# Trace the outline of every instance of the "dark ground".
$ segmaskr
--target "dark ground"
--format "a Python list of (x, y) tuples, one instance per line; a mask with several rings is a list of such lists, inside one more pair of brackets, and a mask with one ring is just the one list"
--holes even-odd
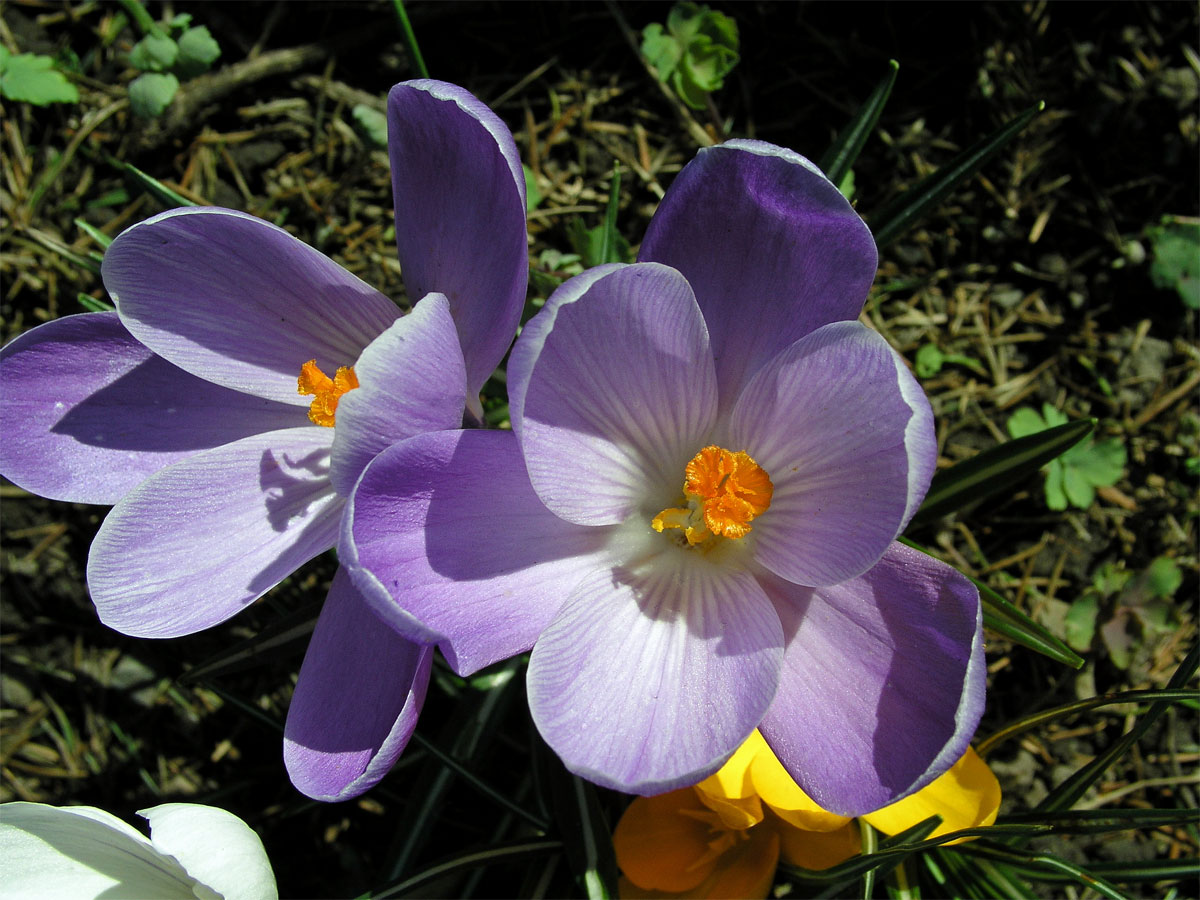
[[(1047, 108), (1004, 153), (885, 253), (866, 316), (909, 360), (927, 342), (977, 363), (947, 366), (924, 381), (937, 413), (945, 466), (1006, 438), (1005, 422), (1015, 408), (1050, 403), (1073, 417), (1097, 416), (1099, 436), (1120, 438), (1129, 453), (1124, 476), (1085, 510), (1049, 511), (1039, 482), (910, 535), (989, 584), (1053, 630), (1104, 564), (1141, 574), (1157, 557), (1170, 557), (1184, 575), (1160, 631), (1133, 630), (1132, 662), (1120, 668), (1097, 636), (1080, 673), (998, 638), (988, 640), (991, 691), (981, 737), (1031, 712), (1111, 690), (1162, 686), (1196, 638), (1197, 552), (1197, 385), (1200, 381), (1196, 318), (1172, 291), (1155, 288), (1137, 251), (1162, 215), (1197, 215), (1197, 6), (1183, 3), (829, 4), (719, 4), (739, 22), (743, 60), (698, 124), (780, 143), (816, 159), (895, 58), (901, 69), (888, 109), (855, 168), (858, 208), (866, 216), (928, 172), (1040, 99)], [(410, 841), (410, 826), (442, 767), (415, 743), (389, 777), (361, 800), (333, 806), (310, 802), (291, 789), (280, 761), (280, 730), (305, 637), (233, 668), (195, 677), (198, 666), (292, 614), (311, 619), (333, 568), (319, 560), (234, 621), (190, 638), (158, 642), (126, 638), (98, 624), (82, 579), (87, 547), (105, 509), (47, 502), (2, 484), (3, 683), (0, 798), (98, 805), (121, 816), (168, 799), (218, 803), (245, 817), (262, 834), (285, 896), (351, 896), (388, 882), (397, 857), (410, 853), (406, 875), (439, 857), (521, 833), (491, 801), (459, 783), (441, 797), (437, 828)], [(355, 129), (354, 104), (380, 108), (388, 86), (413, 75), (389, 3), (175, 3), (211, 29), (224, 51), (213, 77), (184, 84), (177, 113), (148, 128), (124, 107), (130, 27), (103, 45), (116, 5), (14, 2), (3, 6), (3, 40), (13, 51), (72, 52), (79, 58), (81, 104), (40, 109), (4, 101), (0, 319), (5, 340), (49, 318), (79, 312), (78, 293), (104, 298), (99, 278), (62, 256), (60, 244), (82, 255), (99, 247), (74, 224), (78, 217), (110, 234), (163, 208), (125, 183), (115, 163), (128, 161), (194, 200), (245, 209), (285, 225), (391, 295), (403, 297), (393, 246), (386, 154)], [(620, 228), (635, 246), (663, 189), (697, 148), (691, 132), (644, 70), (604, 4), (412, 3), (409, 12), (432, 76), (466, 85), (508, 122), (545, 198), (529, 219), (535, 269), (555, 268), (545, 250), (571, 252), (568, 222), (599, 223), (613, 157), (623, 162)], [(1053, 723), (998, 746), (990, 758), (1006, 789), (1006, 808), (1025, 809), (1127, 728), (1133, 711), (1118, 706)], [(1098, 808), (1196, 806), (1196, 709), (1179, 706), (1082, 801)], [(466, 765), (502, 791), (531, 804), (529, 723), (516, 677)], [(1196, 856), (1197, 830), (1174, 828), (1056, 842), (1054, 850), (1075, 861)], [(490, 696), (441, 669), (417, 734), (447, 751), (472, 736), (467, 712)], [(535, 869), (550, 897), (574, 890), (566, 865), (492, 867), (475, 885), (449, 881), (443, 891), (488, 896), (540, 890), (526, 871)], [(620, 4), (632, 29), (666, 18), (668, 3)], [(1102, 597), (1100, 619), (1132, 614)], [(1166, 886), (1140, 885), (1132, 893), (1166, 897)], [(268, 60), (256, 71), (233, 68), (245, 59)]]

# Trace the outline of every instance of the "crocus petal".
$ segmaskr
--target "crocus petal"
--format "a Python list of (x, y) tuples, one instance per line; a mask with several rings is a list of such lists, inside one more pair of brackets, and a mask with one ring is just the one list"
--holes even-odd
[(115, 313), (87, 313), (54, 320), (19, 336), (0, 351), (3, 390), (0, 399), (0, 473), (28, 491), (56, 500), (112, 504), (152, 473), (189, 455), (265, 430), (308, 424), (306, 414), (292, 407), (222, 388), (192, 376), (155, 355), (126, 331)]
[(528, 276), (525, 185), (519, 154), (510, 131), (493, 111), (462, 88), (436, 80), (414, 80), (393, 86), (388, 97), (388, 143), (395, 205), (398, 254), (409, 296), (415, 299), (433, 291), (447, 295), (461, 341), (467, 370), (467, 385), (477, 408), (477, 392), (498, 365), (513, 338), (524, 303)]
[(334, 545), (342, 504), (328, 481), (329, 429), (312, 426), (257, 435), (195, 455), (153, 475), (119, 502), (105, 519), (92, 544), (87, 567), (88, 586), (102, 622), (123, 633), (140, 637), (176, 637), (205, 629), (234, 615), (308, 560)]
[(905, 546), (895, 543), (876, 566), (860, 577), (833, 587), (807, 590), (766, 574), (758, 577), (779, 611), (788, 643), (777, 696), (759, 727), (773, 751), (804, 792), (825, 809), (848, 817), (872, 811), (922, 788), (947, 769), (964, 753), (983, 711), (985, 679), (980, 605), (977, 592), (967, 579), (947, 565)]
[(768, 896), (778, 863), (780, 852), (780, 841), (776, 832), (767, 828), (759, 827), (749, 831), (746, 840), (740, 842), (722, 855), (712, 876), (691, 892), (684, 893), (684, 897), (708, 900), (722, 900), (726, 898), (744, 898), (748, 900), (764, 900)]
[(415, 436), (384, 451), (366, 469), (345, 511), (340, 555), (372, 609), (401, 633), (422, 643), (438, 643), (453, 668), (462, 675), (528, 649), (586, 572), (600, 565), (608, 530), (569, 525), (551, 514), (532, 491), (514, 434), (500, 431), (450, 431)]
[(727, 409), (747, 379), (767, 360), (802, 336), (827, 323), (858, 318), (877, 266), (877, 252), (868, 228), (837, 189), (810, 162), (791, 151), (761, 142), (740, 140), (701, 150), (672, 183), (650, 224), (640, 250), (639, 260), (665, 263), (679, 270), (693, 287), (709, 328), (720, 386), (722, 407)]
[(619, 820), (613, 833), (613, 846), (620, 870), (638, 887), (644, 890), (679, 892), (694, 888), (706, 879), (715, 868), (717, 857), (711, 856), (709, 845), (709, 825), (702, 819), (708, 811), (692, 788), (686, 787), (654, 796), (634, 798)]
[(825, 811), (803, 792), (772, 752), (760, 732), (756, 730), (744, 746), (753, 747), (754, 753), (748, 771), (753, 787), (761, 799), (773, 812), (790, 825), (811, 832), (828, 832), (842, 827), (849, 823), (850, 818)]
[(968, 747), (967, 751), (950, 769), (916, 793), (864, 817), (869, 824), (888, 835), (897, 834), (935, 814), (942, 817), (942, 824), (930, 834), (930, 838), (962, 829), (990, 825), (995, 821), (1001, 798), (1000, 785), (994, 774), (973, 748)]
[(760, 746), (766, 745), (756, 729), (717, 772), (695, 785), (695, 790), (703, 803), (719, 815), (723, 824), (730, 829), (743, 830), (762, 822), (764, 815), (762, 805), (750, 776), (750, 766)]
[(0, 804), (0, 855), (5, 897), (34, 898), (68, 897), (81, 898), (114, 896), (194, 899), (216, 897), (205, 889), (175, 860), (154, 848), (150, 841), (127, 824), (103, 810), (90, 807), (53, 807), (38, 803), (16, 802)]
[(814, 586), (835, 584), (863, 573), (879, 559), (923, 496), (937, 451), (929, 403), (907, 368), (882, 337), (858, 323), (835, 323), (823, 327), (796, 342), (759, 370), (736, 402), (730, 424), (733, 446), (744, 449), (767, 471), (775, 487), (769, 510), (753, 522), (757, 560), (776, 574), (798, 584)]
[(608, 269), (596, 276), (572, 280), (556, 291), (540, 314), (525, 329), (510, 362), (509, 377), (516, 408), (510, 407), (535, 490), (552, 512), (571, 522), (595, 525), (621, 523), (635, 508), (644, 507), (648, 519), (680, 497), (685, 464), (700, 448), (714, 417), (716, 396), (714, 370), (704, 323), (688, 283), (676, 272), (662, 265), (642, 264)]
[(226, 900), (255, 900), (278, 897), (274, 874), (260, 838), (242, 819), (225, 810), (200, 804), (169, 803), (138, 811), (150, 824), (152, 843), (159, 851), (174, 857), (192, 877), (217, 892)]
[(361, 471), (381, 450), (402, 439), (428, 431), (453, 429), (461, 425), (465, 399), (465, 373), (461, 349), (445, 296), (433, 294), (421, 300), (410, 314), (398, 320), (365, 349), (354, 368), (360, 386), (342, 395), (337, 408), (330, 471), (331, 482), (340, 495), (349, 496)]
[(600, 785), (631, 793), (655, 793), (694, 783), (717, 770), (754, 728), (774, 696), (781, 653), (780, 621), (752, 575), (703, 564), (691, 551), (673, 547), (633, 569), (622, 567), (597, 570), (588, 575), (537, 641), (531, 657), (527, 676), (530, 711), (541, 734), (569, 770)]
[(368, 608), (344, 568), (338, 568), (304, 659), (288, 712), (284, 737), (284, 758), (292, 783), (302, 792), (315, 799), (333, 801), (357, 796), (373, 786), (388, 772), (408, 742), (418, 718), (428, 686), (433, 647), (415, 644), (399, 636)]
[(136, 338), (172, 363), (213, 383), (286, 403), (307, 406), (312, 401), (298, 394), (296, 380), (304, 363), (313, 358), (330, 375), (339, 367), (353, 365), (363, 348), (400, 315), (393, 302), (313, 248), (274, 225), (244, 213), (216, 208), (184, 208), (163, 213), (124, 230), (106, 251), (102, 265), (103, 282), (116, 302), (122, 322)]

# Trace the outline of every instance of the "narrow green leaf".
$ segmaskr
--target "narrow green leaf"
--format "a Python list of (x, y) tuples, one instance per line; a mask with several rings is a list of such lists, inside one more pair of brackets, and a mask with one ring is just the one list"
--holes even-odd
[(49, 250), (59, 255), (64, 259), (81, 268), (96, 274), (100, 274), (100, 264), (90, 257), (79, 254), (56, 238), (35, 228), (27, 228), (24, 233), (36, 243)]
[(167, 187), (151, 176), (130, 164), (111, 158), (111, 162), (116, 165), (135, 186), (144, 192), (149, 194), (168, 207), (193, 206), (199, 205)]
[[(1172, 701), (1159, 699), (1151, 704), (1150, 708), (1138, 718), (1133, 728), (1090, 762), (1054, 788), (1035, 808), (1036, 812), (1048, 813), (1069, 809), (1105, 771), (1131, 748), (1169, 707)], [(1181, 690), (1195, 673), (1200, 662), (1200, 646), (1194, 645), (1176, 671), (1167, 686), (1167, 690)]]
[(887, 73), (819, 161), (818, 166), (834, 184), (839, 185), (850, 170), (875, 127), (892, 90), (900, 65), (894, 60), (889, 60)]
[(407, 14), (403, 0), (393, 0), (394, 7), (401, 29), (402, 39), (414, 68), (421, 78), (429, 79), (430, 75), (418, 45), (416, 37)]
[(417, 892), (434, 882), (454, 873), (478, 867), (517, 862), (549, 856), (563, 851), (561, 840), (540, 839), (525, 839), (492, 845), (485, 849), (457, 855), (436, 863), (417, 874), (361, 896), (378, 900), (409, 895), (422, 896), (427, 894)]
[(981, 452), (966, 460), (935, 474), (922, 505), (913, 518), (911, 525), (923, 524), (1005, 490), (1039, 469), (1087, 436), (1096, 424), (1096, 419), (1082, 419), (1016, 439)]
[(106, 302), (92, 297), (83, 293), (79, 293), (77, 297), (77, 301), (83, 308), (89, 312), (106, 312), (114, 310), (114, 306)]
[(1039, 870), (1063, 874), (1069, 880), (1091, 889), (1109, 900), (1127, 900), (1126, 895), (1105, 879), (1091, 871), (1074, 865), (1051, 853), (1042, 853), (1025, 855), (983, 845), (960, 845), (956, 850), (970, 856), (981, 856), (996, 861), (1000, 861), (1028, 872)]
[(599, 256), (601, 263), (622, 262), (619, 250), (619, 235), (616, 222), (619, 201), (620, 181), (620, 172), (619, 163), (614, 159), (610, 186), (610, 190), (602, 232)]
[(611, 838), (611, 830), (602, 810), (595, 789), (588, 783), (566, 770), (561, 760), (536, 736), (537, 746), (538, 774), (548, 791), (555, 825), (561, 834), (570, 867), (589, 900), (607, 900), (618, 895), (618, 870)]
[(870, 854), (861, 854), (828, 869), (813, 870), (782, 864), (781, 868), (785, 870), (794, 878), (801, 881), (827, 884), (820, 896), (839, 897), (844, 895), (843, 888), (861, 877), (867, 871), (888, 863), (902, 860), (916, 851), (944, 843), (948, 838), (940, 837), (928, 843), (922, 840), (941, 824), (941, 818), (935, 815), (880, 843), (878, 852)]
[(971, 176), (996, 155), (1044, 108), (1044, 103), (1039, 102), (994, 133), (973, 145), (870, 217), (869, 222), (878, 247), (884, 247), (913, 227), (925, 212), (945, 197), (957, 186)]
[(104, 249), (107, 249), (114, 239), (81, 218), (76, 218), (73, 223), (82, 231), (90, 237)]
[(315, 629), (320, 603), (309, 603), (293, 612), (273, 621), (256, 634), (210, 656), (181, 675), (178, 679), (184, 683), (204, 681), (260, 666), (289, 657), (298, 660), (303, 654), (307, 639)]

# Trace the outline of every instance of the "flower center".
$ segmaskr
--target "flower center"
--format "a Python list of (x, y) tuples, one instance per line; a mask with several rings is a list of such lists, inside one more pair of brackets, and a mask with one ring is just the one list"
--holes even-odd
[(335, 414), (340, 396), (360, 386), (352, 366), (338, 367), (332, 380), (318, 367), (314, 359), (303, 364), (298, 380), (298, 393), (302, 395), (315, 395), (308, 413), (310, 419), (314, 424), (327, 427), (333, 427), (335, 423)]
[(652, 527), (660, 533), (669, 528), (682, 530), (688, 546), (696, 546), (715, 536), (740, 539), (751, 531), (750, 522), (769, 508), (774, 486), (765, 470), (743, 451), (733, 452), (711, 444), (698, 452), (686, 465), (683, 489), (686, 506), (665, 509), (652, 519)]

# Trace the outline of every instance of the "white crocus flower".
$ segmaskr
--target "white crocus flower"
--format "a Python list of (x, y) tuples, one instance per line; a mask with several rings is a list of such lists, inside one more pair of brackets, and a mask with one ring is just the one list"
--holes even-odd
[(190, 900), (260, 900), (279, 897), (273, 873), (259, 836), (243, 820), (224, 810), (199, 804), (168, 803), (138, 812), (150, 822), (151, 839), (109, 813), (93, 807), (56, 807), (39, 803), (13, 802), (0, 805), (0, 892), (6, 900), (61, 898), (156, 898), (186, 898)]

